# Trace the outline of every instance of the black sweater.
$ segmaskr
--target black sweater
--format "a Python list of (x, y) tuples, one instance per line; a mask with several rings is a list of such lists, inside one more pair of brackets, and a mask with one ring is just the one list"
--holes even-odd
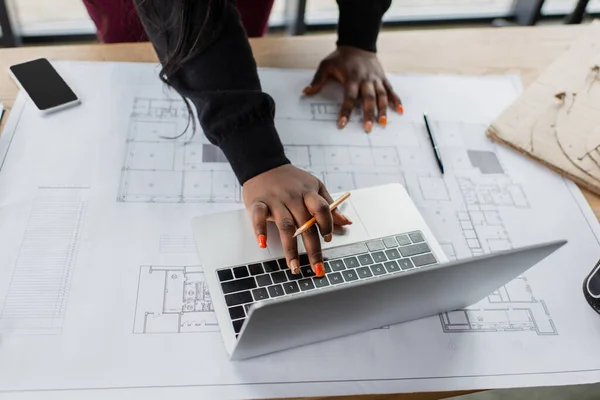
[[(199, 40), (202, 50), (196, 55), (182, 64), (169, 80), (169, 84), (179, 93), (190, 100), (196, 107), (200, 124), (209, 141), (220, 148), (227, 158), (240, 184), (265, 171), (290, 162), (284, 153), (282, 144), (274, 126), (275, 105), (273, 99), (261, 89), (254, 58), (234, 1), (222, 0), (216, 3), (227, 3), (215, 10), (215, 4), (207, 13), (207, 1), (187, 2), (189, 11), (188, 21), (192, 24), (205, 25)], [(337, 0), (339, 9), (338, 36), (337, 45), (354, 46), (375, 53), (377, 39), (383, 15), (391, 5), (391, 0)], [(138, 6), (138, 14), (157, 53), (162, 64), (179, 44), (180, 27), (173, 25), (171, 19), (172, 7), (169, 0), (159, 4), (160, 10), (148, 10), (144, 4)]]

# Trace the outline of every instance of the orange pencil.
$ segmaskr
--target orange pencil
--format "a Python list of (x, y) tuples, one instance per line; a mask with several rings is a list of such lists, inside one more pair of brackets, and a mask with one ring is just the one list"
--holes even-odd
[[(294, 238), (308, 229), (316, 222), (316, 218), (314, 217), (308, 221), (298, 228), (293, 236)], [(343, 195), (338, 199), (332, 203), (330, 205), (330, 210), (332, 211), (336, 208), (344, 201), (350, 196), (350, 193), (346, 193)]]

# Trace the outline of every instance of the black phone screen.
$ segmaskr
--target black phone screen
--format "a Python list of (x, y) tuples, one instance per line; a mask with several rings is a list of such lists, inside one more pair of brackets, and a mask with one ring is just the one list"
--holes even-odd
[(78, 100), (76, 95), (53, 67), (47, 59), (38, 59), (9, 67), (13, 74), (32, 100), (40, 110), (47, 110), (68, 103)]

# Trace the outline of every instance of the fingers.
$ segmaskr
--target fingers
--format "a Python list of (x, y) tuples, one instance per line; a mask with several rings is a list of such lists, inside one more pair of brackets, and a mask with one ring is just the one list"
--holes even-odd
[(268, 208), (266, 204), (262, 202), (257, 202), (252, 205), (251, 212), (251, 217), (255, 235), (257, 239), (258, 244), (260, 248), (266, 248), (267, 220), (269, 212)]
[[(332, 216), (334, 227), (337, 226), (351, 225), (352, 221), (344, 215), (336, 208), (336, 209), (332, 211)], [(327, 202), (329, 204), (333, 203), (334, 201), (323, 183), (321, 181), (319, 188), (319, 195), (324, 198)]]
[(363, 102), (363, 125), (365, 132), (370, 133), (372, 129), (374, 121), (374, 114), (376, 98), (375, 94), (375, 90), (374, 86), (372, 82), (363, 82), (361, 85), (361, 95)]
[(350, 82), (345, 85), (344, 92), (344, 99), (340, 111), (338, 118), (338, 127), (341, 129), (345, 127), (355, 106), (356, 106), (359, 88), (358, 84), (355, 82)]
[(309, 192), (304, 197), (305, 204), (310, 214), (314, 216), (321, 235), (326, 242), (330, 242), (332, 238), (333, 226), (333, 217), (328, 202), (321, 196), (315, 192)]
[[(324, 276), (324, 263), (319, 234), (316, 223), (301, 234), (311, 268), (318, 277)], [(312, 218), (311, 214), (308, 210), (309, 205), (305, 203), (307, 195), (305, 195), (303, 199), (299, 199), (292, 204), (290, 211), (297, 222), (299, 226)], [(326, 205), (327, 213), (330, 213), (328, 205), (325, 201)], [(319, 210), (319, 214), (324, 214), (323, 209)], [(331, 227), (333, 224), (331, 220)], [(318, 198), (319, 196), (315, 194)]]
[(384, 88), (386, 91), (388, 99), (388, 101), (391, 107), (398, 112), (398, 113), (403, 114), (403, 106), (401, 100), (394, 90), (393, 89), (390, 83), (387, 79), (384, 79), (382, 83), (383, 83)]
[(374, 83), (377, 99), (378, 117), (378, 121), (381, 126), (387, 126), (387, 115), (388, 99), (387, 92), (384, 87), (383, 83), (378, 80)]
[(327, 66), (322, 63), (318, 68), (316, 72), (310, 85), (303, 89), (303, 93), (306, 95), (312, 95), (318, 93), (327, 82), (329, 75), (329, 70)]
[(298, 253), (297, 240), (293, 237), (296, 227), (293, 217), (289, 210), (281, 203), (278, 205), (273, 207), (272, 213), (274, 216), (274, 220), (279, 230), (281, 241), (287, 264), (293, 274), (300, 274), (300, 267)]

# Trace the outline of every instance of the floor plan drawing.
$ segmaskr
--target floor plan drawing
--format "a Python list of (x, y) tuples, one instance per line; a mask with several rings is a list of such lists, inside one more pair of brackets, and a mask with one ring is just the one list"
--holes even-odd
[[(122, 170), (118, 198), (118, 202), (181, 203), (242, 202), (241, 188), (225, 156), (219, 148), (213, 145), (199, 132), (191, 139), (188, 134), (182, 135), (188, 123), (187, 110), (182, 101), (139, 98), (134, 101), (133, 109), (130, 115), (130, 126), (127, 139), (127, 148)], [(370, 145), (366, 147), (345, 139), (339, 144), (301, 144), (303, 137), (289, 139), (282, 135), (285, 153), (293, 164), (315, 174), (334, 190), (344, 191), (366, 186), (402, 181), (400, 157), (396, 148), (382, 145)], [(315, 115), (327, 115), (339, 105), (324, 103), (312, 103), (311, 107), (314, 119), (319, 120)]]
[(440, 318), (444, 331), (448, 333), (467, 332), (501, 332), (532, 331), (539, 335), (557, 335), (558, 332), (543, 300), (537, 300), (533, 295), (530, 287), (525, 277), (520, 277), (488, 296), (484, 303), (465, 309), (441, 314)]
[(214, 311), (212, 301), (205, 282), (203, 268), (196, 266), (184, 266), (180, 267), (142, 266), (140, 270), (136, 305), (133, 332), (137, 334), (166, 333), (189, 333), (212, 332), (218, 331), (218, 324)]

